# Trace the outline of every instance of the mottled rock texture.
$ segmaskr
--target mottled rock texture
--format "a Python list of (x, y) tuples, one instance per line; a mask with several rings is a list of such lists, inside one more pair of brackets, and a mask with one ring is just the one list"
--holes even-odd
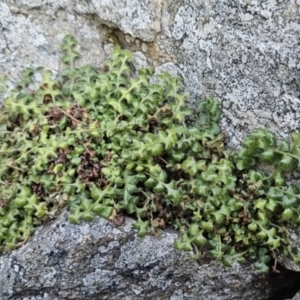
[[(300, 229), (299, 227), (297, 228), (289, 228), (289, 237), (290, 245), (291, 243), (294, 247), (294, 252), (296, 253), (300, 253), (300, 238), (299, 240), (300, 234)], [(295, 263), (292, 259), (292, 258), (279, 255), (276, 257), (278, 261), (279, 262), (286, 268), (293, 271), (300, 272), (300, 267), (299, 263)]]
[(160, 237), (148, 236), (144, 238), (138, 238), (136, 234), (131, 228), (132, 221), (128, 218), (123, 226), (116, 228), (114, 224), (99, 218), (93, 223), (83, 223), (79, 225), (69, 224), (65, 212), (55, 221), (40, 228), (29, 243), (7, 255), (0, 256), (0, 300), (29, 300), (47, 299), (51, 300), (70, 299), (126, 299), (130, 300), (151, 299), (170, 299), (174, 300), (185, 299), (205, 300), (228, 299), (267, 299), (273, 291), (272, 283), (268, 278), (264, 279), (257, 275), (250, 266), (242, 266), (236, 265), (231, 268), (226, 268), (220, 264), (206, 262), (200, 265), (189, 260), (189, 254), (175, 251), (172, 245), (178, 234), (174, 232), (163, 232)]
[(89, 63), (95, 65), (100, 66), (103, 62), (105, 58), (105, 52), (102, 47), (103, 39), (106, 33), (106, 29), (101, 25), (96, 15), (91, 13), (87, 14), (75, 13), (72, 9), (72, 1), (4, 1), (0, 1), (0, 74), (8, 76), (10, 81), (14, 83), (19, 79), (22, 70), (26, 67), (37, 67), (41, 66), (52, 71), (57, 72), (60, 67), (60, 48), (63, 37), (68, 33), (75, 36), (79, 43), (78, 49), (83, 55), (82, 59), (78, 64), (85, 64)]
[(230, 132), (232, 146), (240, 143), (246, 132), (259, 126), (269, 128), (282, 135), (299, 128), (299, 49), (300, 26), (299, 1), (249, 1), (245, 0), (233, 1), (206, 1), (175, 1), (167, 8), (170, 32), (168, 38), (176, 47), (166, 47), (167, 43), (162, 39), (158, 39), (158, 43), (163, 46), (175, 59), (184, 76), (186, 85), (195, 99), (199, 97), (213, 96), (220, 99), (223, 107), (223, 114), (222, 124), (224, 129)]
[[(300, 0), (230, 0), (60, 0), (1, 0), (0, 5), (0, 75), (8, 75), (11, 85), (17, 81), (23, 68), (42, 66), (55, 72), (59, 70), (60, 45), (65, 34), (70, 33), (76, 37), (82, 57), (78, 64), (92, 64), (100, 67), (107, 55), (108, 33), (116, 36), (125, 47), (134, 51), (134, 63), (138, 66), (149, 64), (157, 67), (157, 71), (164, 69), (181, 76), (191, 97), (191, 105), (203, 98), (210, 96), (219, 98), (223, 112), (221, 126), (229, 133), (228, 144), (232, 147), (238, 147), (248, 132), (257, 127), (267, 127), (283, 137), (299, 127), (300, 105), (299, 95), (300, 71)], [(84, 224), (78, 227), (66, 224), (63, 218), (41, 230), (29, 244), (7, 256), (1, 257), (0, 273), (1, 283), (0, 299), (133, 299), (227, 299), (267, 299), (270, 288), (267, 282), (266, 288), (254, 288), (257, 277), (250, 269), (239, 267), (226, 269), (214, 264), (198, 266), (195, 262), (187, 267), (185, 254), (175, 253), (170, 247), (176, 235), (165, 232), (161, 238), (147, 237), (143, 240), (137, 239), (127, 225), (122, 229), (116, 229), (110, 223), (100, 220), (94, 225)]]
[(291, 299), (294, 300), (300, 300), (300, 292), (299, 292)]
[(236, 0), (232, 1), (218, 0), (180, 0), (176, 1), (142, 0), (121, 1), (91, 0), (87, 1), (79, 0), (44, 0), (2, 0), (0, 4), (0, 72), (10, 75), (11, 80), (16, 80), (21, 69), (26, 66), (42, 66), (54, 70), (58, 69), (59, 46), (64, 35), (71, 32), (78, 39), (83, 57), (82, 61), (101, 66), (104, 58), (103, 43), (107, 28), (102, 23), (110, 27), (126, 47), (144, 53), (154, 66), (173, 63), (179, 74), (183, 77), (192, 102), (210, 96), (220, 99), (223, 111), (222, 126), (229, 134), (228, 144), (233, 147), (239, 146), (245, 135), (253, 129), (262, 126), (273, 130), (279, 135), (286, 137), (290, 131), (296, 130), (299, 126), (299, 91), (300, 65), (299, 61), (300, 17), (300, 0), (260, 1)]

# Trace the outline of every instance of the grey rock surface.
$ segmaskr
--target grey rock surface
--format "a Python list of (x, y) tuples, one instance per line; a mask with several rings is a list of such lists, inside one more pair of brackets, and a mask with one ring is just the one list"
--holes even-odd
[[(280, 264), (286, 268), (286, 269), (298, 272), (300, 272), (300, 266), (298, 261), (298, 263), (293, 260), (290, 256), (287, 257), (283, 255), (278, 254), (277, 256), (276, 254), (276, 258)], [(294, 253), (299, 255), (300, 251), (300, 238), (299, 240), (300, 234), (300, 229), (299, 227), (297, 228), (290, 228), (288, 229), (289, 233), (289, 242), (292, 246), (293, 244), (293, 249)]]
[(300, 16), (299, 11), (300, 1), (237, 1), (201, 0), (199, 1), (175, 1), (166, 10), (170, 12), (169, 23), (171, 35), (169, 39), (176, 45), (172, 47), (166, 47), (164, 41), (159, 39), (158, 43), (170, 52), (176, 59), (178, 64), (184, 75), (186, 85), (194, 99), (213, 96), (221, 100), (223, 111), (222, 127), (230, 133), (230, 146), (239, 145), (246, 133), (259, 126), (271, 129), (281, 136), (286, 136), (288, 132), (299, 128), (299, 72), (300, 68), (299, 59)]
[(79, 225), (69, 224), (66, 211), (56, 220), (39, 228), (30, 241), (19, 249), (0, 257), (0, 300), (29, 300), (47, 299), (51, 300), (70, 299), (126, 299), (130, 300), (151, 299), (170, 299), (174, 300), (185, 299), (205, 300), (246, 299), (267, 299), (272, 291), (272, 285), (267, 278), (263, 279), (248, 265), (243, 266), (235, 265), (230, 268), (226, 268), (221, 264), (207, 262), (199, 265), (196, 261), (191, 263), (189, 254), (177, 251), (172, 247), (174, 240), (179, 235), (175, 232), (163, 232), (160, 237), (150, 236), (139, 238), (131, 228), (132, 220), (127, 218), (122, 227), (117, 227), (109, 221), (98, 218), (94, 223), (83, 223)]
[(7, 1), (5, 0), (0, 2), (0, 78), (7, 75), (10, 83), (15, 84), (20, 78), (21, 71), (26, 67), (37, 67), (41, 66), (56, 73), (60, 68), (60, 60), (61, 54), (60, 47), (64, 36), (69, 33), (75, 36), (78, 42), (78, 51), (83, 54), (82, 58), (78, 61), (79, 65), (90, 63), (96, 66), (101, 66), (106, 57), (102, 44), (107, 30), (94, 15), (84, 15), (79, 13), (75, 14), (72, 10), (67, 9), (67, 3), (72, 7), (71, 2), (65, 1)]
[(291, 299), (294, 300), (300, 300), (300, 291)]
[(59, 47), (65, 33), (72, 33), (79, 42), (80, 50), (83, 55), (82, 63), (101, 65), (105, 57), (103, 47), (106, 32), (109, 26), (126, 47), (144, 54), (154, 66), (170, 63), (175, 64), (184, 80), (187, 90), (191, 96), (191, 104), (209, 96), (219, 98), (223, 112), (222, 126), (229, 134), (228, 144), (232, 147), (238, 147), (247, 133), (258, 127), (266, 127), (276, 132), (279, 136), (287, 137), (290, 131), (299, 129), (299, 102), (300, 65), (299, 60), (300, 46), (298, 42), (300, 38), (300, 0), (260, 1), (181, 0), (177, 1), (143, 0), (123, 1), (87, 0), (51, 0), (47, 1), (35, 0), (2, 0), (0, 4), (0, 73), (9, 75), (11, 81), (16, 81), (22, 69), (26, 66), (43, 66), (52, 70), (58, 70)]
[[(300, 79), (300, 0), (290, 0), (251, 1), (245, 0), (180, 0), (176, 1), (146, 0), (46, 0), (1, 0), (0, 5), (0, 76), (8, 76), (10, 85), (17, 82), (24, 67), (42, 66), (56, 73), (59, 69), (60, 45), (65, 34), (70, 33), (78, 40), (78, 49), (82, 56), (78, 63), (101, 66), (107, 55), (107, 33), (113, 33), (125, 47), (134, 51), (134, 65), (141, 66), (152, 64), (159, 71), (166, 70), (182, 76), (187, 90), (191, 94), (190, 104), (195, 105), (198, 100), (210, 96), (219, 98), (223, 113), (221, 124), (223, 129), (228, 132), (228, 145), (233, 148), (238, 147), (249, 132), (258, 127), (265, 127), (274, 131), (281, 137), (287, 137), (290, 132), (299, 129), (300, 103), (299, 97)], [(195, 262), (185, 271), (186, 256), (168, 249), (176, 235), (164, 232), (158, 245), (153, 242), (153, 237), (147, 237), (143, 240), (137, 239), (130, 229), (129, 223), (122, 229), (116, 229), (108, 222), (100, 220), (95, 224), (85, 224), (78, 227), (65, 223), (64, 215), (56, 222), (40, 230), (29, 244), (7, 256), (1, 256), (0, 279), (3, 290), (0, 299), (99, 299), (99, 295), (104, 299), (140, 299), (144, 297), (163, 299), (232, 299), (267, 299), (270, 287), (254, 289), (257, 276), (248, 268), (236, 266), (231, 269), (224, 269), (220, 266), (211, 264), (199, 267)], [(299, 267), (283, 258), (279, 261), (288, 268), (299, 271)], [(151, 256), (152, 250), (156, 253), (153, 259), (154, 263), (146, 264), (146, 257)], [(139, 250), (141, 254), (145, 264), (141, 266)], [(87, 265), (75, 265), (83, 260)], [(128, 251), (122, 252), (123, 247), (127, 247)]]

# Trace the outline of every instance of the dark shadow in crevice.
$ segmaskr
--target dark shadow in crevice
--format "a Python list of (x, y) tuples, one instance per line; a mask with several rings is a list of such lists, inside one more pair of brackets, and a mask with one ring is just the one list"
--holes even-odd
[(292, 299), (295, 295), (300, 289), (300, 272), (297, 272), (286, 269), (280, 265), (277, 265), (277, 268), (280, 273), (272, 273), (270, 276), (270, 281), (273, 287), (273, 292), (269, 299), (267, 300), (281, 300)]

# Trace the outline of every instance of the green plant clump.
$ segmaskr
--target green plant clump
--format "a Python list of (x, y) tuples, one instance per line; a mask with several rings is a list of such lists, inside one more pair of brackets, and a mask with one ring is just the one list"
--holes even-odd
[[(166, 73), (154, 77), (150, 69), (143, 69), (133, 74), (130, 67), (131, 53), (118, 47), (113, 48), (111, 57), (101, 72), (89, 65), (78, 68), (74, 63), (79, 54), (75, 51), (76, 41), (68, 34), (62, 44), (62, 61), (65, 65), (57, 80), (53, 79), (51, 73), (44, 72), (40, 88), (31, 93), (27, 87), (32, 81), (33, 69), (26, 69), (23, 73), (24, 78), (14, 90), (10, 91), (0, 113), (0, 185), (0, 250), (11, 250), (25, 242), (40, 223), (55, 217), (66, 204), (70, 211), (69, 220), (75, 223), (93, 220), (96, 215), (121, 223), (123, 214), (134, 216), (136, 220), (133, 226), (141, 237), (150, 232), (157, 234), (166, 226), (171, 226), (181, 231), (183, 235), (174, 243), (177, 250), (194, 251), (196, 258), (205, 253), (229, 266), (234, 261), (243, 262), (251, 260), (259, 271), (267, 272), (271, 253), (279, 252), (298, 258), (288, 240), (286, 227), (300, 223), (299, 202), (299, 188), (293, 184), (286, 185), (285, 174), (294, 170), (299, 170), (300, 154), (300, 133), (293, 133), (293, 143), (275, 140), (274, 134), (260, 128), (247, 138), (242, 149), (236, 154), (227, 151), (223, 144), (225, 136), (218, 126), (220, 114), (217, 101), (210, 99), (200, 102), (193, 115), (199, 117), (192, 125), (185, 121), (193, 112), (185, 106), (186, 97), (181, 81)], [(273, 174), (266, 174), (256, 169), (262, 163), (271, 163), (274, 167)]]

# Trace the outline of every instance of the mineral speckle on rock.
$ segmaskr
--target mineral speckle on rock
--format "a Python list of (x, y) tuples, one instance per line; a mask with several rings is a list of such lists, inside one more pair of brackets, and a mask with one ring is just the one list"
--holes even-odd
[[(300, 79), (300, 43), (300, 0), (262, 1), (232, 0), (180, 0), (176, 1), (146, 0), (87, 0), (21, 0), (1, 0), (0, 7), (0, 77), (7, 76), (9, 85), (13, 86), (20, 78), (21, 71), (26, 67), (43, 67), (57, 73), (60, 68), (60, 47), (63, 37), (68, 33), (74, 35), (78, 42), (78, 50), (82, 55), (77, 64), (90, 64), (101, 67), (109, 52), (107, 33), (117, 36), (125, 47), (134, 51), (134, 63), (136, 67), (154, 65), (157, 73), (166, 70), (182, 77), (187, 90), (190, 94), (190, 106), (206, 97), (215, 97), (219, 99), (223, 111), (221, 125), (228, 134), (228, 145), (233, 148), (239, 147), (246, 135), (255, 128), (264, 127), (273, 130), (280, 137), (287, 137), (290, 132), (299, 129), (300, 105), (299, 95)], [(150, 236), (140, 240), (131, 229), (131, 220), (127, 219), (124, 227), (117, 228), (107, 221), (98, 218), (96, 223), (76, 225), (69, 224), (64, 213), (59, 219), (40, 228), (30, 242), (19, 249), (0, 257), (0, 300), (71, 299), (206, 299), (269, 299), (274, 289), (268, 280), (264, 281), (248, 266), (225, 268), (217, 263), (203, 263), (189, 262), (187, 253), (178, 253), (171, 247), (177, 234), (173, 232), (165, 232), (158, 238)], [(297, 266), (285, 258), (278, 257), (279, 261), (288, 268), (299, 271)]]
[(176, 251), (173, 246), (174, 239), (178, 237), (178, 233), (171, 231), (163, 232), (160, 237), (148, 236), (139, 239), (131, 228), (132, 220), (127, 218), (124, 225), (117, 228), (109, 221), (99, 218), (94, 222), (77, 225), (71, 224), (67, 221), (67, 215), (65, 211), (58, 219), (39, 228), (30, 241), (19, 249), (0, 257), (0, 300), (49, 299), (117, 299), (184, 299), (267, 299), (273, 288), (267, 278), (261, 280), (260, 275), (255, 273), (250, 265), (241, 266), (237, 264), (230, 268), (226, 268), (222, 264), (213, 262), (200, 264), (191, 261), (188, 253)]

